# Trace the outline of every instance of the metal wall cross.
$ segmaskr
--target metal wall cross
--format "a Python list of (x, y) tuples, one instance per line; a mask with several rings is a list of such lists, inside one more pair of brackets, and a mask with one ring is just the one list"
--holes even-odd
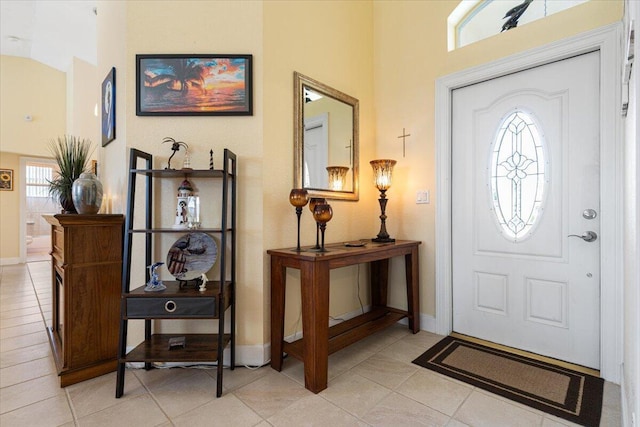
[(406, 137), (408, 137), (412, 135), (410, 134), (406, 134), (405, 129), (404, 127), (403, 130), (402, 135), (398, 136), (398, 138), (402, 138), (403, 140), (403, 157), (405, 157), (405, 147)]

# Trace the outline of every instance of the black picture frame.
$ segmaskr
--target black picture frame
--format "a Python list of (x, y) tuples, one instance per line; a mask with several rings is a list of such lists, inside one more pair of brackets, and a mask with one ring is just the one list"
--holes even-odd
[(252, 54), (137, 54), (136, 59), (136, 116), (253, 116), (252, 75)]
[(116, 99), (116, 76), (115, 67), (112, 67), (102, 83), (101, 114), (102, 119), (101, 134), (102, 147), (104, 147), (116, 138), (116, 117), (115, 113)]

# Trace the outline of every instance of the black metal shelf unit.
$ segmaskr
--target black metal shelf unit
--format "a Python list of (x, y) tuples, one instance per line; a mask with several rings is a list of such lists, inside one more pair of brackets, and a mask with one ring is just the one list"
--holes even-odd
[[(132, 148), (130, 154), (129, 178), (125, 224), (120, 325), (116, 393), (116, 398), (122, 397), (124, 391), (125, 367), (127, 362), (144, 362), (146, 369), (152, 369), (152, 362), (217, 362), (217, 375), (216, 396), (220, 397), (222, 392), (224, 348), (230, 347), (230, 369), (235, 369), (236, 234), (237, 156), (228, 149), (224, 149), (224, 165), (222, 170), (162, 170), (152, 169), (152, 155)], [(167, 289), (157, 292), (144, 292), (141, 287), (131, 290), (132, 236), (137, 233), (145, 233), (145, 267), (152, 264), (152, 245), (155, 234), (172, 233), (190, 231), (153, 227), (153, 181), (159, 178), (188, 178), (217, 179), (222, 180), (221, 199), (221, 228), (201, 228), (194, 231), (216, 234), (220, 237), (219, 275), (216, 279), (208, 282), (206, 291), (200, 291), (196, 288), (182, 287), (179, 282), (165, 281)], [(218, 332), (209, 334), (179, 334), (185, 338), (185, 346), (178, 348), (170, 348), (169, 340), (178, 334), (153, 334), (152, 327), (153, 319), (218, 319)], [(145, 229), (133, 228), (136, 205), (136, 179), (139, 175), (145, 178)], [(128, 321), (136, 319), (145, 320), (145, 340), (128, 353), (126, 349)], [(230, 310), (230, 331), (225, 334), (225, 313)], [(137, 169), (140, 161), (145, 162), (146, 168)], [(146, 281), (150, 279), (149, 270), (145, 269)]]

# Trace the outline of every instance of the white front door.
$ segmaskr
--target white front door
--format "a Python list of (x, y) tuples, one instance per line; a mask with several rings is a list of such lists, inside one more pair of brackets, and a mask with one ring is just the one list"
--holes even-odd
[(452, 97), (452, 208), (453, 331), (597, 369), (600, 365), (600, 304), (599, 203), (599, 52), (593, 52), (454, 90)]

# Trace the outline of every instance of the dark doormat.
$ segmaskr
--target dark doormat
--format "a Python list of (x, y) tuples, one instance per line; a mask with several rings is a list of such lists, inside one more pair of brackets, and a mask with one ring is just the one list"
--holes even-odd
[(545, 412), (585, 426), (598, 426), (601, 416), (604, 379), (522, 356), (491, 348), (455, 337), (448, 336), (413, 361), (415, 364)]

